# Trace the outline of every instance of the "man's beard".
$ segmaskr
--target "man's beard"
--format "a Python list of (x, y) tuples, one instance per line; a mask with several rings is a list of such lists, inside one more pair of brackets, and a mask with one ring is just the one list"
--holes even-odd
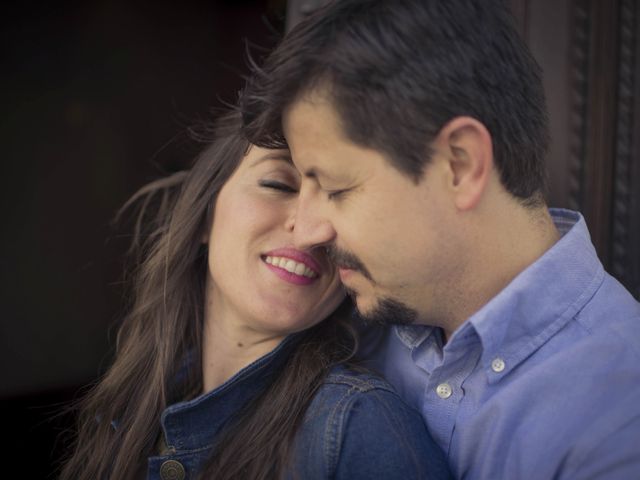
[[(353, 313), (354, 317), (366, 323), (384, 326), (389, 325), (410, 325), (414, 323), (418, 316), (418, 312), (403, 303), (389, 298), (383, 298), (379, 300), (373, 310), (366, 314), (364, 314), (357, 309), (357, 293), (353, 290), (345, 286), (345, 289), (352, 298), (356, 307)], [(361, 260), (355, 255), (344, 250), (338, 249), (334, 244), (326, 248), (327, 256), (337, 267), (347, 268), (360, 273), (371, 282), (375, 284), (372, 276)]]
[(383, 326), (394, 325), (410, 325), (414, 324), (418, 316), (418, 312), (401, 302), (388, 298), (379, 299), (373, 309), (367, 313), (363, 313), (357, 308), (356, 293), (350, 289), (346, 289), (348, 294), (352, 297), (356, 307), (353, 314), (357, 319), (362, 321), (367, 324)]

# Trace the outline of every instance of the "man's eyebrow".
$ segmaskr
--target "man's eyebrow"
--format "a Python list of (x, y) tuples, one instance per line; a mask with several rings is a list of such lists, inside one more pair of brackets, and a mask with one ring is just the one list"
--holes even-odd
[(312, 167), (312, 168), (307, 169), (304, 173), (304, 176), (308, 178), (317, 178), (317, 173), (316, 169)]
[(316, 179), (319, 177), (332, 181), (336, 181), (339, 179), (335, 176), (322, 169), (317, 167), (311, 167), (304, 171), (304, 176), (308, 178)]

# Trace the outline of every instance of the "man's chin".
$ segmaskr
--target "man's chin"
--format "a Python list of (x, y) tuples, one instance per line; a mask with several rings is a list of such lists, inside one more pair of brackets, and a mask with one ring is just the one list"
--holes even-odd
[(383, 298), (374, 300), (373, 305), (363, 305), (363, 299), (359, 296), (355, 294), (356, 314), (361, 320), (368, 324), (385, 326), (390, 325), (409, 325), (414, 324), (418, 316), (416, 311), (401, 302), (387, 298)]

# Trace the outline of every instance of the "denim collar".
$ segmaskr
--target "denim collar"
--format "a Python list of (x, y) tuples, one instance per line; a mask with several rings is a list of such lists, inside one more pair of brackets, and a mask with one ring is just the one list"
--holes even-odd
[(300, 342), (301, 334), (297, 333), (288, 336), (272, 351), (245, 367), (224, 383), (216, 388), (191, 400), (176, 403), (166, 408), (160, 417), (165, 442), (169, 450), (191, 450), (211, 447), (222, 428), (243, 408), (246, 403), (263, 391), (285, 364), (292, 350)]

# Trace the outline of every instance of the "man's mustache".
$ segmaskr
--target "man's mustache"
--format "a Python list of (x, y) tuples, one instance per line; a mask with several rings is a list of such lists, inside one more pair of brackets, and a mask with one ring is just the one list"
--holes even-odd
[(361, 260), (354, 254), (338, 248), (334, 245), (326, 247), (327, 255), (330, 261), (340, 268), (349, 269), (360, 272), (363, 276), (373, 282), (373, 278)]

